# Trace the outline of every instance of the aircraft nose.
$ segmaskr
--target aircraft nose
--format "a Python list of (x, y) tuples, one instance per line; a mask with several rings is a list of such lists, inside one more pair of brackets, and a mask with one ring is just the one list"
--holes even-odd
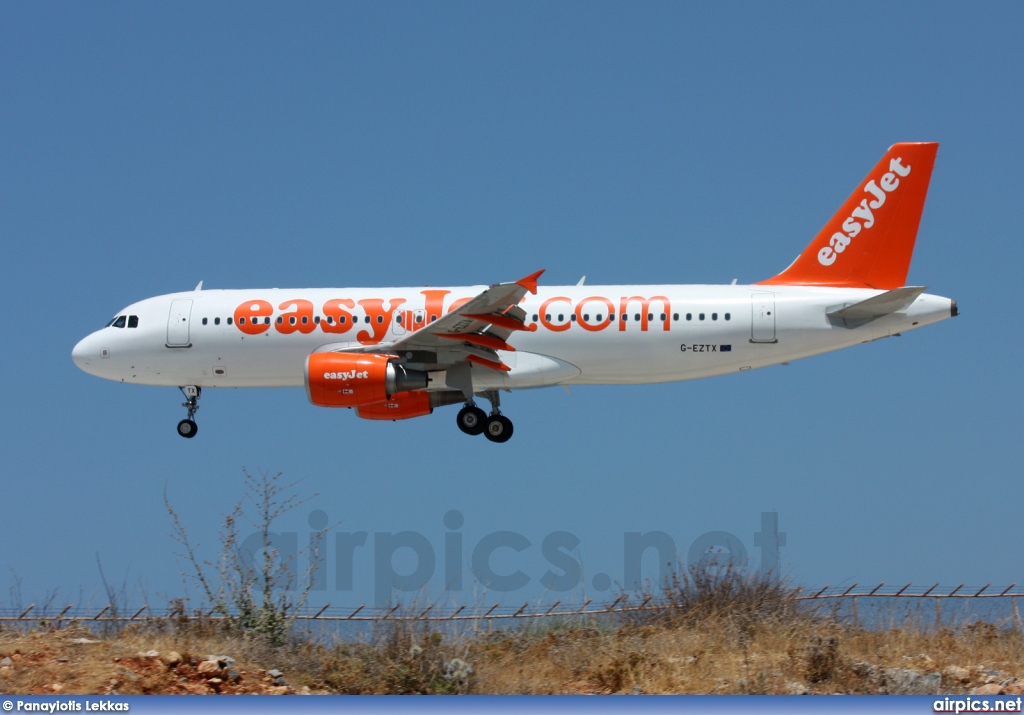
[(72, 358), (77, 367), (87, 372), (91, 372), (89, 368), (96, 361), (100, 358), (99, 350), (95, 347), (96, 343), (93, 334), (77, 342), (72, 351)]

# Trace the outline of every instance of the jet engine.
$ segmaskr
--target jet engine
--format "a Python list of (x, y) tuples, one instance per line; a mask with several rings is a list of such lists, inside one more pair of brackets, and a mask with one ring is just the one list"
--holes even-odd
[(305, 383), (309, 400), (315, 405), (327, 407), (356, 407), (383, 402), (395, 394), (426, 388), (428, 381), (426, 372), (406, 368), (387, 355), (325, 352), (309, 354), (305, 367)]

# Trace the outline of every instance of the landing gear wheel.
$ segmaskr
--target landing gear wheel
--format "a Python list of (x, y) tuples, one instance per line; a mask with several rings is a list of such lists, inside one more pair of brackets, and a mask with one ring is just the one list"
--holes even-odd
[(488, 419), (484, 433), (490, 441), (498, 443), (503, 443), (509, 440), (513, 434), (513, 425), (510, 419), (502, 415), (493, 415)]
[(178, 434), (183, 437), (191, 439), (197, 433), (198, 429), (194, 416), (199, 407), (198, 402), (201, 392), (201, 387), (195, 386), (183, 386), (178, 388), (186, 398), (186, 402), (181, 405), (187, 409), (187, 418), (178, 423), (177, 428)]
[(467, 405), (460, 410), (457, 416), (457, 424), (460, 430), (469, 435), (478, 435), (484, 432), (485, 426), (487, 422), (487, 415), (483, 410), (473, 405)]
[(198, 429), (196, 422), (190, 419), (184, 419), (177, 424), (177, 431), (179, 435), (186, 438), (190, 438), (194, 437)]

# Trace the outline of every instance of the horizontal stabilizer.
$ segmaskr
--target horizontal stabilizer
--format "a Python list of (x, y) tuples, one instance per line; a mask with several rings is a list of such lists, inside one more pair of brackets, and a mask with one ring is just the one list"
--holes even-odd
[(854, 328), (886, 315), (904, 310), (908, 307), (925, 291), (927, 287), (908, 286), (894, 289), (865, 300), (853, 304), (831, 308), (826, 311), (829, 318), (832, 323), (843, 327)]

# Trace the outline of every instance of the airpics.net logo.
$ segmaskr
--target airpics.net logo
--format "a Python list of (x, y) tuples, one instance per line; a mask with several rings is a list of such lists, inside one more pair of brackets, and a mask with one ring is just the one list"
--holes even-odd
[[(509, 594), (539, 587), (559, 595), (580, 590), (603, 593), (617, 587), (628, 591), (665, 582), (680, 566), (699, 567), (702, 563), (753, 570), (755, 563), (742, 539), (728, 531), (708, 531), (695, 538), (684, 551), (671, 535), (663, 531), (631, 531), (621, 534), (621, 571), (617, 574), (602, 571), (591, 575), (586, 572), (583, 541), (571, 531), (554, 530), (537, 539), (512, 530), (493, 531), (471, 541), (463, 531), (466, 519), (460, 510), (447, 510), (442, 519), (444, 530), (438, 545), (419, 531), (344, 531), (329, 529), (327, 512), (315, 509), (308, 516), (309, 533), (272, 532), (269, 540), (276, 558), (290, 574), (292, 583), (300, 584), (295, 572), (301, 567), (308, 569), (310, 591), (365, 592), (371, 579), (374, 604), (384, 606), (405, 594), (430, 591)], [(781, 548), (786, 546), (786, 534), (779, 531), (778, 512), (761, 512), (760, 529), (752, 534), (752, 547), (758, 551), (757, 568), (764, 577), (777, 577), (781, 571)], [(264, 542), (262, 533), (254, 532), (239, 541), (239, 555), (243, 564), (253, 568), (260, 563)]]
[(838, 255), (844, 252), (854, 238), (860, 234), (862, 229), (870, 229), (875, 225), (876, 219), (874, 212), (883, 206), (889, 193), (893, 192), (900, 184), (900, 179), (909, 175), (912, 167), (902, 165), (902, 158), (896, 157), (890, 161), (889, 172), (883, 174), (877, 183), (873, 178), (864, 186), (864, 192), (871, 195), (871, 199), (865, 198), (860, 203), (842, 223), (843, 232), (836, 232), (829, 238), (829, 244), (818, 251), (818, 261), (824, 266), (831, 266), (836, 260)]

